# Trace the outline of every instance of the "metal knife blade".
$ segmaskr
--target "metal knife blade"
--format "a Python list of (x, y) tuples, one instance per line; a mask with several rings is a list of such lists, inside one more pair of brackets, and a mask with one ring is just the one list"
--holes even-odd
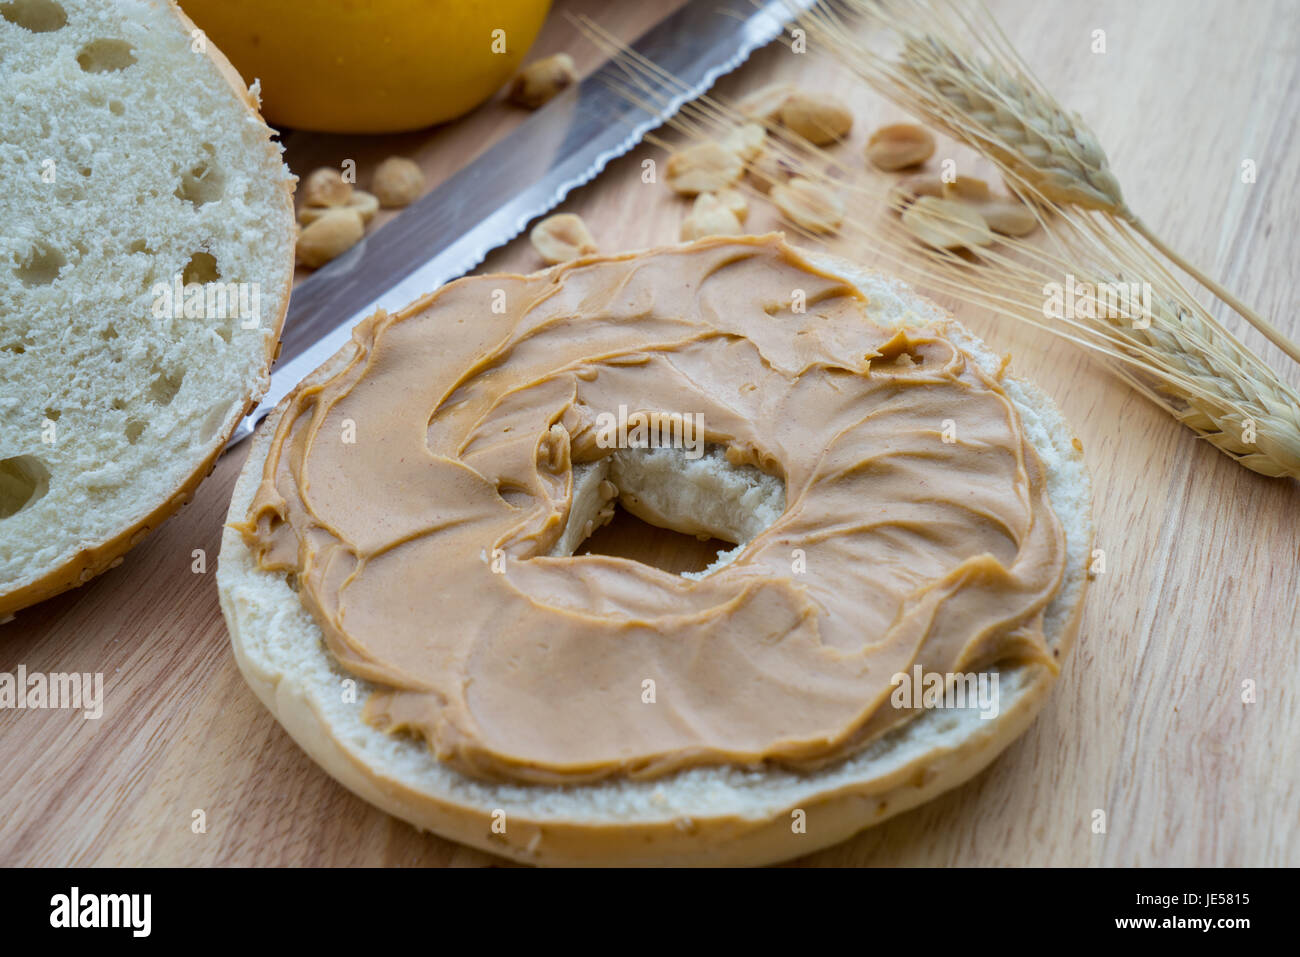
[(306, 376), (346, 343), (355, 324), (378, 309), (396, 310), (477, 266), (491, 250), (515, 238), (534, 217), (558, 205), (570, 191), (592, 180), (611, 160), (631, 150), (647, 132), (663, 123), (684, 103), (704, 93), (720, 77), (743, 63), (752, 51), (774, 39), (797, 11), (811, 5), (814, 0), (691, 0), (632, 44), (632, 49), (667, 70), (681, 85), (663, 88), (665, 108), (651, 111), (629, 102), (609, 84), (622, 78), (612, 61), (532, 115), (501, 140), (385, 226), (299, 284), (292, 293), (282, 337), (281, 350), (268, 391), (254, 412), (239, 424), (227, 448), (252, 434), (258, 422)]

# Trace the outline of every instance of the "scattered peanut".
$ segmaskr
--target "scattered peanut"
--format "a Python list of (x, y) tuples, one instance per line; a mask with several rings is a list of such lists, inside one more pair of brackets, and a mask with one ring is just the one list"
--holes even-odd
[(565, 213), (553, 215), (536, 224), (530, 234), (530, 242), (548, 264), (559, 264), (596, 253), (598, 248), (583, 220), (578, 215)]
[(734, 211), (716, 195), (709, 193), (701, 193), (695, 199), (691, 212), (684, 220), (681, 231), (681, 239), (689, 241), (712, 235), (740, 235), (743, 231), (741, 221)]
[(299, 195), (304, 206), (330, 207), (346, 204), (352, 192), (352, 184), (344, 180), (339, 170), (328, 167), (321, 167), (309, 174), (303, 182)]
[(811, 232), (818, 233), (831, 233), (843, 222), (844, 206), (840, 198), (824, 185), (802, 177), (795, 177), (788, 183), (778, 183), (773, 186), (770, 193), (771, 200), (785, 216), (797, 225)]
[(743, 161), (749, 161), (755, 158), (762, 150), (766, 135), (764, 127), (758, 123), (747, 123), (732, 130), (722, 141), (722, 146), (738, 155)]
[(976, 177), (962, 176), (950, 183), (943, 183), (943, 198), (964, 202), (974, 207), (994, 231), (1011, 236), (1025, 236), (1037, 227), (1037, 219), (1032, 210), (1014, 198), (993, 197), (987, 182)]
[(938, 177), (930, 174), (918, 174), (900, 179), (891, 189), (889, 195), (890, 202), (896, 206), (906, 207), (922, 196), (929, 196), (937, 198), (943, 198), (944, 185)]
[(923, 195), (902, 214), (902, 223), (915, 237), (930, 246), (941, 249), (949, 249), (988, 245), (994, 240), (986, 222), (975, 208), (965, 203)]
[(672, 154), (668, 159), (666, 171), (667, 183), (677, 192), (690, 196), (705, 192), (712, 192), (731, 186), (739, 180), (745, 169), (744, 163), (736, 153), (715, 142), (704, 142), (686, 148)]
[(738, 112), (750, 119), (763, 123), (778, 123), (781, 110), (787, 100), (797, 89), (791, 84), (771, 84), (760, 89), (741, 99), (736, 105)]
[(336, 207), (322, 206), (304, 206), (299, 212), (299, 221), (304, 225), (313, 222), (329, 211), (337, 209), (354, 210), (361, 216), (363, 223), (367, 223), (373, 218), (379, 207), (378, 199), (371, 193), (357, 189), (353, 189), (350, 197), (345, 205)]
[(1015, 237), (1027, 235), (1037, 229), (1038, 221), (1033, 211), (1027, 206), (1016, 200), (993, 199), (978, 205), (978, 210), (991, 228), (998, 233)]
[(327, 210), (319, 217), (302, 228), (298, 238), (296, 250), (298, 261), (311, 268), (317, 268), (335, 258), (356, 244), (365, 233), (361, 215), (353, 209), (336, 209)]
[(744, 194), (736, 189), (728, 188), (719, 191), (713, 195), (734, 214), (742, 224), (746, 221), (749, 210), (748, 200)]
[(531, 62), (514, 78), (507, 97), (512, 102), (530, 109), (537, 109), (576, 81), (577, 74), (573, 58), (563, 52)]
[(760, 193), (767, 194), (775, 184), (784, 182), (789, 179), (793, 172), (789, 165), (773, 151), (764, 149), (750, 164), (748, 168), (748, 176), (754, 186)]
[(976, 177), (966, 176), (959, 176), (951, 182), (943, 182), (942, 187), (943, 198), (978, 203), (986, 202), (991, 199), (990, 187), (987, 182)]
[(801, 91), (795, 91), (787, 97), (780, 109), (780, 120), (787, 128), (816, 145), (826, 145), (843, 138), (852, 127), (853, 119), (851, 111), (837, 97), (824, 93), (815, 96)]
[(375, 171), (372, 183), (372, 190), (382, 206), (386, 208), (404, 207), (419, 197), (423, 192), (425, 185), (425, 177), (419, 165), (405, 157), (391, 156), (381, 162)]
[(882, 127), (873, 132), (866, 147), (866, 158), (878, 168), (889, 172), (921, 164), (935, 152), (935, 138), (924, 128), (914, 124), (900, 123)]

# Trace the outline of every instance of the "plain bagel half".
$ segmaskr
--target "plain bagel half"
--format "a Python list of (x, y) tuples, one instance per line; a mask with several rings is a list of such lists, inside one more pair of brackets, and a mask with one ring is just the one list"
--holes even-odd
[[(695, 766), (644, 779), (628, 775), (575, 784), (499, 782), (465, 774), (436, 759), (423, 739), (385, 733), (363, 719), (361, 703), (373, 687), (363, 680), (354, 699), (339, 692), (345, 673), (326, 649), (321, 630), (283, 573), (264, 570), (240, 531), (228, 524), (223, 536), (217, 582), (237, 661), (249, 685), (300, 745), (335, 778), (366, 800), (422, 829), (527, 863), (561, 865), (762, 864), (810, 853), (954, 787), (981, 770), (1031, 722), (1054, 680), (1052, 669), (1040, 664), (997, 664), (1001, 706), (996, 720), (981, 719), (978, 706), (928, 710), (868, 742), (845, 758), (814, 770), (724, 765)], [(1091, 539), (1089, 478), (1070, 431), (1051, 402), (1030, 384), (1001, 373), (1003, 362), (938, 308), (895, 280), (825, 256), (808, 260), (864, 293), (867, 318), (884, 326), (937, 328), (987, 375), (998, 379), (1044, 467), (1053, 510), (1063, 527), (1066, 554), (1061, 582), (1044, 612), (1043, 630), (1050, 653), (1061, 661), (1072, 644), (1086, 583), (1086, 560)], [(260, 429), (234, 493), (227, 523), (242, 523), (261, 482), (276, 423), (274, 416)], [(304, 390), (329, 379), (348, 364), (357, 346), (349, 344), (299, 387)], [(794, 811), (803, 811), (804, 827), (790, 826)], [(596, 257), (558, 270), (601, 261)]]
[(0, 320), (0, 618), (100, 575), (192, 496), (238, 423), (266, 390), (293, 277), (293, 182), (252, 91), (174, 2), (163, 0), (17, 0), (2, 5), (0, 43)]

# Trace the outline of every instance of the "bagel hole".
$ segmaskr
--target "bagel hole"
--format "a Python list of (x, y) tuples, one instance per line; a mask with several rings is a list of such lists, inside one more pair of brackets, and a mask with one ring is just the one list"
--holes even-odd
[(735, 547), (736, 543), (714, 538), (703, 540), (691, 535), (650, 524), (620, 507), (616, 507), (612, 519), (583, 542), (578, 555), (602, 555), (635, 561), (673, 574), (702, 573), (719, 558), (720, 554)]
[(552, 555), (604, 555), (636, 561), (665, 571), (695, 577), (714, 571), (733, 560), (745, 545), (777, 520), (785, 508), (785, 486), (780, 477), (751, 466), (729, 464), (724, 447), (710, 444), (702, 455), (692, 456), (676, 448), (621, 449), (596, 462), (575, 468), (571, 512)]

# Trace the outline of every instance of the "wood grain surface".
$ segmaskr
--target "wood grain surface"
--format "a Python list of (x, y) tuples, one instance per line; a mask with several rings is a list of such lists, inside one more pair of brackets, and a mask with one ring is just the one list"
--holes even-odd
[[(1055, 398), (1080, 437), (1095, 481), (1095, 522), (1107, 565), (1088, 596), (1078, 644), (1039, 719), (986, 772), (929, 804), (800, 861), (804, 865), (1183, 865), (1300, 864), (1300, 618), (1297, 611), (1300, 487), (1242, 470), (1114, 380), (1091, 358), (1049, 335), (974, 310), (957, 308), (960, 318)], [(130, 554), (124, 565), (77, 590), (22, 612), (0, 631), (0, 670), (103, 672), (106, 713), (96, 722), (67, 711), (0, 711), (0, 864), (485, 865), (495, 858), (416, 831), (355, 798), (314, 765), (254, 698), (237, 671), (218, 604), (213, 572), (224, 513), (246, 446), (227, 454), (187, 507)], [(1295, 288), (1300, 212), (1300, 4), (1154, 0), (1089, 4), (1008, 0), (992, 6), (1014, 43), (1060, 100), (1083, 114), (1105, 143), (1130, 202), (1163, 236), (1295, 337), (1300, 335)], [(435, 185), (523, 118), (499, 100), (446, 127), (419, 134), (367, 138), (286, 134), (288, 159), (296, 172), (355, 157), (363, 186), (375, 161), (394, 152), (418, 157)], [(618, 162), (564, 205), (585, 218), (605, 252), (675, 241), (686, 208), (663, 186), (640, 182), (641, 159), (663, 155), (648, 145)], [(775, 44), (719, 85), (732, 96), (779, 78), (838, 92), (855, 106), (855, 133), (839, 150), (856, 158), (870, 129), (904, 117), (854, 84), (814, 51), (801, 57)], [(588, 68), (599, 58), (562, 13), (586, 9), (619, 35), (632, 40), (661, 5), (560, 3), (534, 53), (569, 50)], [(494, 253), (482, 269), (531, 271), (541, 264), (524, 238)], [(1244, 337), (1294, 384), (1300, 371), (1252, 333)], [(1106, 30), (1107, 53), (1091, 53), (1092, 32)], [(1246, 158), (1258, 164), (1257, 183), (1240, 181)], [(1093, 833), (1094, 811), (1106, 812), (1106, 834)], [(846, 250), (869, 265), (877, 254), (862, 247)], [(190, 828), (198, 809), (207, 817), (205, 834)], [(1255, 702), (1243, 703), (1243, 682), (1254, 682)], [(206, 555), (206, 570), (194, 572), (194, 549)]]

